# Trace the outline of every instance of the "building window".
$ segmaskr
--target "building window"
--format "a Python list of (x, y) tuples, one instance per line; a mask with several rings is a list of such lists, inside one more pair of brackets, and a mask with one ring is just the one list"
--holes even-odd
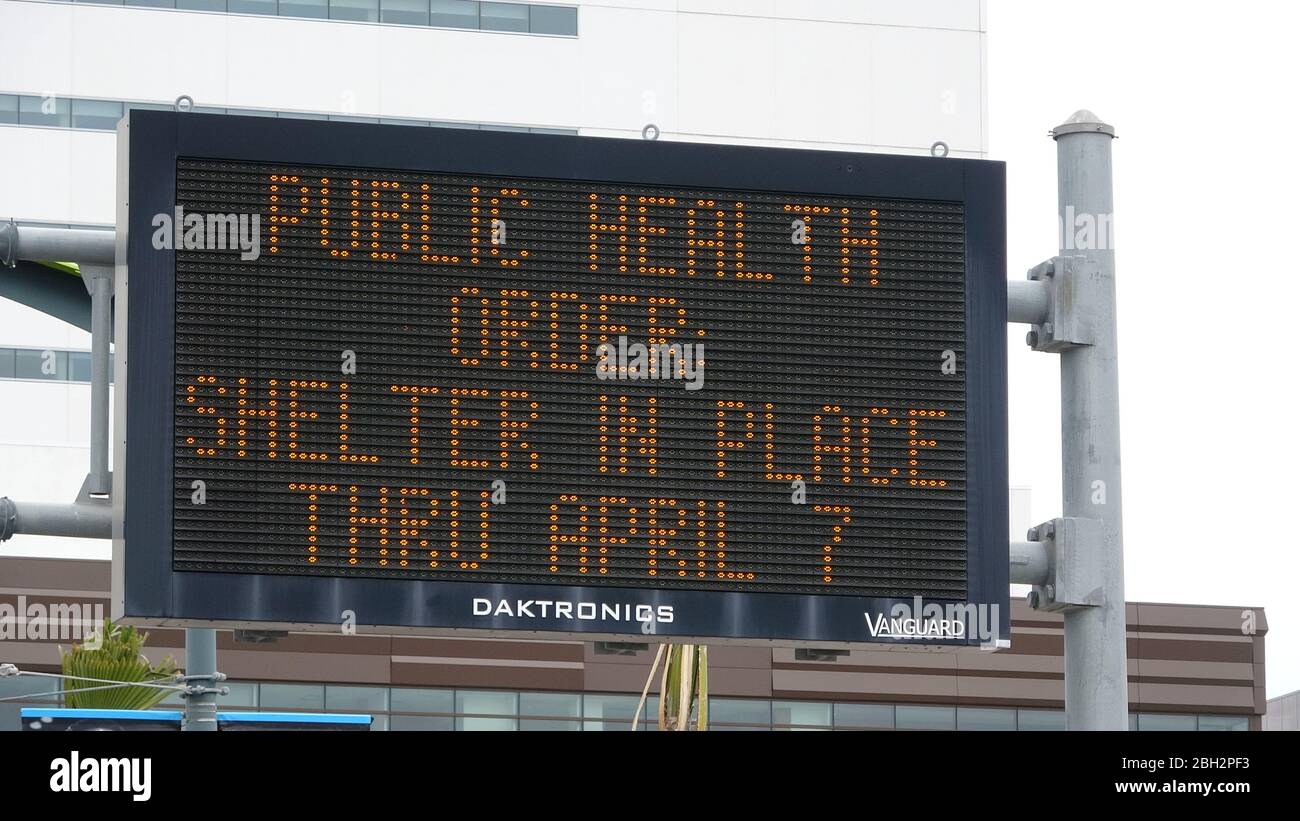
[(582, 695), (575, 693), (551, 693), (521, 692), (519, 696), (519, 710), (520, 716), (519, 727), (520, 731), (576, 731), (581, 729), (581, 707)]
[(529, 30), (529, 21), (528, 6), (514, 3), (481, 2), (480, 7), (480, 27), (485, 30), (520, 32), (525, 32)]
[(957, 711), (957, 730), (977, 730), (1014, 731), (1017, 727), (1016, 710), (1010, 709), (959, 707)]
[(1151, 714), (1138, 714), (1138, 731), (1195, 731), (1197, 727), (1197, 718), (1193, 715)]
[(834, 724), (836, 728), (849, 729), (893, 729), (895, 725), (895, 709), (893, 705), (866, 704), (853, 704), (842, 703), (834, 705)]
[(449, 715), (455, 712), (454, 691), (417, 688), (391, 688), (391, 712), (430, 713), (439, 713)]
[(520, 694), (519, 714), (524, 717), (576, 719), (581, 717), (581, 694), (559, 693), (524, 692)]
[(396, 24), (576, 37), (578, 32), (578, 8), (574, 6), (540, 5), (472, 0), (139, 0), (138, 0), (69, 0), (74, 2), (154, 8), (174, 8), (179, 10), (337, 20), (351, 22)]
[(788, 729), (828, 729), (832, 722), (832, 705), (828, 703), (793, 701), (773, 701), (772, 706), (772, 723), (775, 728)]
[(327, 19), (329, 15), (329, 0), (280, 0), (279, 7), (279, 15), (283, 16), (318, 19)]
[[(630, 731), (633, 717), (640, 699), (639, 695), (621, 695), (583, 694), (583, 730), (588, 731)], [(657, 726), (658, 700), (657, 696), (649, 696), (637, 727), (644, 729)]]
[(486, 691), (456, 690), (456, 730), (517, 730), (518, 700), (518, 693), (507, 691)]
[(731, 729), (726, 725), (741, 725), (768, 728), (772, 722), (771, 716), (772, 706), (771, 702), (765, 699), (736, 699), (709, 697), (709, 717), (711, 729)]
[(277, 0), (227, 0), (227, 12), (234, 14), (267, 15), (274, 16), (278, 14)]
[(68, 99), (49, 96), (21, 95), (19, 102), (19, 124), (52, 127), (70, 128), (70, 107)]
[(389, 691), (387, 687), (377, 686), (331, 685), (326, 686), (325, 701), (325, 710), (330, 711), (361, 713), (388, 712), (388, 702)]
[[(255, 710), (370, 714), (374, 731), (443, 731), (508, 730), (531, 731), (628, 731), (640, 696), (624, 694), (465, 690), (359, 685), (229, 682), (230, 694), (218, 698), (218, 710)], [(710, 730), (830, 729), (831, 722), (837, 730), (887, 729), (936, 730), (1062, 730), (1066, 726), (1063, 710), (991, 708), (944, 705), (906, 705), (839, 703), (743, 698), (710, 698)], [(1212, 731), (1249, 731), (1250, 716), (1145, 714), (1130, 714), (1133, 729), (1176, 729)], [(0, 696), (29, 696), (22, 705), (0, 702), (0, 730), (17, 730), (19, 706), (58, 706), (59, 696), (40, 696), (51, 684), (35, 679), (0, 679)], [(648, 696), (639, 730), (657, 730), (658, 696)], [(173, 692), (160, 705), (169, 709), (181, 708), (185, 702)]]
[(325, 708), (324, 686), (319, 684), (294, 684), (262, 683), (260, 689), (260, 707), (264, 710), (276, 710), (280, 709), (321, 711)]
[(215, 12), (227, 12), (226, 0), (176, 0), (176, 9)]
[(1023, 709), (1017, 711), (1017, 726), (1020, 731), (1062, 731), (1066, 729), (1066, 723), (1064, 711), (1060, 710), (1035, 710)]
[(381, 22), (391, 24), (413, 25), (428, 26), (430, 21), (429, 0), (380, 0), (381, 6)]
[(956, 730), (956, 707), (941, 706), (899, 705), (896, 709), (896, 728), (902, 730)]
[(14, 377), (20, 379), (66, 380), (70, 372), (68, 366), (68, 352), (36, 349), (16, 349), (15, 355)]
[(359, 22), (379, 22), (379, 0), (329, 0), (329, 19)]
[(394, 714), (389, 717), (389, 729), (393, 731), (452, 731), (455, 727), (455, 719), (451, 716), (418, 716), (398, 715)]
[[(173, 104), (46, 97), (28, 95), (0, 94), (0, 124), (23, 125), (113, 131), (126, 110), (174, 110)], [(483, 129), (518, 132), (577, 135), (576, 129), (495, 124), (464, 123), (403, 118), (387, 118), (307, 112), (280, 112), (262, 109), (249, 109), (209, 106), (195, 106), (192, 110), (197, 113), (321, 120), (467, 129)], [(334, 0), (336, 5), (361, 3), (371, 6), (398, 9), (414, 3), (413, 8), (425, 8), (425, 0)], [(327, 0), (319, 0), (323, 15), (328, 13)], [(315, 0), (297, 0), (301, 2), (315, 2)]]
[(530, 18), (529, 30), (534, 33), (560, 35), (577, 35), (577, 7), (570, 7), (535, 5), (528, 6)]
[(430, 17), (430, 26), (472, 29), (480, 29), (479, 3), (474, 0), (431, 0)]
[(1214, 716), (1202, 715), (1197, 717), (1197, 730), (1202, 731), (1249, 731), (1249, 716)]
[[(72, 351), (32, 348), (18, 348), (0, 347), (0, 379), (15, 379), (87, 383), (91, 382), (91, 356), (89, 351)], [(109, 377), (111, 385), (113, 372), (113, 357), (110, 352)]]
[(71, 127), (76, 128), (81, 128), (107, 130), (114, 130), (118, 122), (123, 117), (123, 103), (114, 101), (76, 99), (71, 101)]

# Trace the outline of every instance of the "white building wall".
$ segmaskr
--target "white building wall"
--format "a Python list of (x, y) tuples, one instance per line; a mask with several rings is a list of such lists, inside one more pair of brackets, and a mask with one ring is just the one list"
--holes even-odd
[[(981, 157), (987, 152), (984, 1), (967, 0), (581, 0), (576, 37), (253, 16), (30, 0), (0, 0), (0, 93), (164, 103), (189, 94), (198, 105), (571, 128), (585, 135), (638, 138), (646, 123), (656, 124), (664, 139), (900, 153), (927, 153), (934, 141), (945, 141), (954, 156)], [(0, 124), (0, 219), (109, 225), (114, 221), (115, 139), (111, 132)], [(0, 494), (35, 501), (70, 501), (80, 486), (88, 459), (88, 386), (0, 379)], [(0, 299), (0, 346), (89, 349), (88, 333)], [(19, 536), (0, 549), (8, 553), (109, 556), (107, 543)]]

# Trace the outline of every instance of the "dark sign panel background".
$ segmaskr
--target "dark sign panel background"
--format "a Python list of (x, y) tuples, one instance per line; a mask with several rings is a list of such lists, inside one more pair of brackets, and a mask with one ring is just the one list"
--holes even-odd
[[(670, 605), (676, 616), (652, 631), (674, 635), (833, 641), (867, 641), (863, 616), (901, 600), (1004, 603), (1006, 594), (1005, 355), (1001, 168), (993, 163), (596, 140), (264, 121), (132, 113), (125, 611), (146, 620), (334, 624), (350, 608), (361, 624), (409, 628), (533, 629), (604, 634), (643, 632), (636, 619), (505, 619), (472, 616), (472, 598)], [(242, 261), (237, 250), (154, 250), (148, 219), (178, 206), (192, 214), (259, 214), (261, 256)], [(638, 379), (599, 370), (601, 348), (672, 343), (704, 360), (699, 369)], [(205, 482), (205, 504), (192, 504), (193, 480)], [(791, 503), (797, 481), (806, 486), (806, 503)]]

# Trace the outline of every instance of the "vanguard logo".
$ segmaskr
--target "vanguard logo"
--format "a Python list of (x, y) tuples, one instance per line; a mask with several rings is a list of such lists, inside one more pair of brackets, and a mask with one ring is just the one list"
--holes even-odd
[(926, 605), (918, 595), (911, 603), (900, 602), (892, 606), (888, 619), (883, 613), (873, 618), (872, 613), (863, 613), (872, 638), (935, 640), (956, 640), (975, 637), (986, 643), (995, 642), (999, 631), (999, 609), (997, 604), (952, 603), (942, 604), (932, 602)]

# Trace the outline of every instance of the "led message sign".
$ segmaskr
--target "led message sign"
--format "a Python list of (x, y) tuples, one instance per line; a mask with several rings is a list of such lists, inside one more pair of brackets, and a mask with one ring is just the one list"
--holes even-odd
[(207, 117), (135, 114), (123, 131), (131, 162), (125, 375), (128, 421), (124, 453), (126, 614), (154, 622), (329, 624), (351, 609), (362, 624), (397, 629), (525, 630), (807, 641), (989, 640), (965, 628), (942, 635), (904, 635), (871, 620), (921, 603), (994, 605), (1006, 599), (1004, 312), (1001, 286), (1002, 168), (992, 163)]

